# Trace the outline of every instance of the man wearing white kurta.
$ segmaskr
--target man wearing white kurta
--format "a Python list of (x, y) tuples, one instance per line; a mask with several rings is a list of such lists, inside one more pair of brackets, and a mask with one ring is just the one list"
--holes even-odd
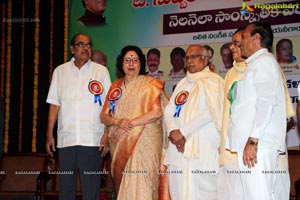
[(165, 117), (167, 130), (169, 134), (170, 143), (166, 153), (164, 164), (168, 166), (170, 194), (172, 200), (202, 200), (209, 200), (216, 199), (216, 174), (218, 171), (218, 152), (222, 119), (223, 99), (224, 98), (223, 79), (218, 75), (210, 71), (207, 65), (208, 59), (208, 54), (205, 48), (199, 45), (193, 45), (188, 47), (185, 58), (186, 66), (188, 71), (187, 76), (180, 81), (175, 89), (165, 110)]
[(246, 62), (248, 67), (242, 79), (236, 85), (233, 92), (230, 121), (228, 133), (227, 148), (233, 152), (237, 152), (239, 169), (244, 191), (244, 199), (259, 200), (275, 200), (274, 191), (276, 179), (276, 171), (278, 168), (278, 162), (279, 152), (285, 152), (286, 148), (285, 142), (286, 132), (286, 108), (284, 92), (283, 81), (281, 76), (280, 67), (272, 54), (267, 51), (272, 47), (273, 39), (273, 33), (270, 25), (262, 22), (255, 22), (248, 25), (245, 29), (242, 34), (241, 52), (243, 57), (247, 57)]
[[(225, 91), (222, 131), (220, 149), (220, 164), (221, 168), (217, 178), (218, 188), (218, 199), (227, 200), (233, 200), (238, 199), (242, 200), (244, 198), (242, 184), (239, 174), (239, 168), (237, 162), (237, 156), (236, 152), (231, 152), (225, 149), (225, 146), (230, 118), (230, 99), (227, 97), (230, 96), (230, 89), (233, 83), (241, 79), (246, 69), (246, 65), (245, 60), (241, 55), (240, 46), (242, 38), (242, 29), (238, 29), (234, 34), (232, 38), (232, 42), (230, 46), (232, 53), (234, 61), (233, 66), (227, 73), (225, 79)], [(276, 184), (275, 195), (277, 195), (279, 199), (288, 199), (290, 190), (289, 177), (288, 167), (287, 154), (283, 153), (283, 154), (279, 156), (279, 167), (278, 171), (279, 173), (276, 179)], [(285, 88), (286, 108), (287, 119), (294, 116), (295, 112), (292, 104), (290, 100), (290, 96), (287, 88), (285, 78), (282, 71), (283, 84)]]
[(238, 29), (234, 34), (232, 38), (232, 42), (229, 48), (230, 48), (234, 61), (233, 66), (227, 73), (225, 77), (225, 81), (224, 92), (225, 93), (224, 104), (221, 139), (220, 148), (220, 154), (219, 163), (221, 167), (217, 179), (217, 200), (243, 200), (243, 190), (241, 180), (238, 173), (237, 155), (235, 152), (231, 152), (225, 148), (226, 141), (229, 123), (230, 121), (230, 101), (228, 97), (231, 93), (230, 94), (230, 89), (235, 81), (241, 80), (242, 77), (246, 69), (245, 59), (241, 57), (240, 45), (242, 38), (242, 30)]

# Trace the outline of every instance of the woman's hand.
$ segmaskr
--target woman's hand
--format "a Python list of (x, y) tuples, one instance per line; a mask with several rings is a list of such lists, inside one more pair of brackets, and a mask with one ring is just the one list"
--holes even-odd
[(104, 129), (104, 133), (100, 141), (100, 144), (99, 151), (103, 150), (102, 151), (102, 157), (106, 157), (104, 156), (108, 153), (109, 149), (108, 134), (108, 130), (106, 126)]
[(120, 128), (117, 128), (113, 134), (113, 138), (112, 136), (113, 139), (116, 143), (119, 142), (119, 141), (121, 138), (126, 132), (125, 130), (119, 127)]
[(133, 124), (132, 124), (130, 119), (124, 118), (120, 119), (119, 118), (116, 122), (116, 126), (117, 126), (125, 131), (128, 131), (132, 129), (133, 128)]

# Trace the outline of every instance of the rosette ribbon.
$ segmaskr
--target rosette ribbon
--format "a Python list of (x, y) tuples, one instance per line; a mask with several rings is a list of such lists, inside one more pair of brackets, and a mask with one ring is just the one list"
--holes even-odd
[(188, 98), (189, 94), (187, 91), (183, 91), (179, 92), (176, 96), (175, 101), (176, 109), (174, 114), (173, 117), (179, 117), (181, 109), (182, 109), (182, 107), (186, 102)]
[(122, 89), (119, 87), (117, 87), (112, 90), (111, 91), (109, 94), (108, 98), (110, 102), (110, 106), (109, 113), (114, 113), (115, 111), (115, 102), (119, 99), (121, 98), (122, 94)]
[(101, 97), (100, 95), (103, 93), (103, 85), (99, 82), (95, 80), (91, 80), (88, 85), (88, 88), (91, 94), (92, 93), (94, 96), (94, 103), (100, 102), (99, 103), (99, 105), (102, 106)]

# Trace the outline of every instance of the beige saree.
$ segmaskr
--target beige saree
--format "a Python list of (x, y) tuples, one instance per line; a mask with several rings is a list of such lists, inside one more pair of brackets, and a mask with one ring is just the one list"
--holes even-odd
[[(162, 129), (161, 120), (157, 120), (157, 121), (144, 125), (134, 127), (131, 131), (124, 134), (118, 142), (112, 139), (112, 135), (116, 128), (115, 126), (109, 127), (109, 140), (110, 150), (112, 157), (112, 164), (111, 168), (117, 194), (120, 200), (158, 199), (159, 174), (162, 146)], [(121, 88), (121, 95), (119, 99), (114, 102), (114, 113), (110, 113), (117, 119), (127, 118), (132, 119), (150, 111), (152, 109), (153, 103), (159, 99), (162, 92), (163, 86), (163, 82), (147, 76), (139, 76), (124, 87), (123, 78), (119, 79), (112, 84), (109, 93), (116, 88)], [(105, 111), (109, 113), (109, 108), (111, 108), (109, 100), (107, 99), (104, 106)]]

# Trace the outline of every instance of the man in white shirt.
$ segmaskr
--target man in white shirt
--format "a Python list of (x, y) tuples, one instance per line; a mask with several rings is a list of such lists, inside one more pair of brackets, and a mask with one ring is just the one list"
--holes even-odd
[(155, 48), (151, 48), (147, 53), (147, 60), (148, 72), (146, 72), (146, 75), (151, 76), (158, 79), (163, 79), (164, 73), (163, 71), (159, 70), (160, 62), (160, 56), (161, 54), (159, 50)]
[(223, 65), (219, 66), (219, 73), (223, 78), (226, 75), (227, 71), (233, 67), (233, 60), (232, 53), (230, 49), (230, 44), (232, 43), (226, 43), (222, 45), (220, 49), (220, 54), (222, 59)]
[(183, 48), (179, 47), (174, 47), (176, 48), (173, 48), (170, 54), (170, 60), (172, 67), (169, 74), (168, 75), (170, 79), (175, 80), (179, 80), (186, 76), (186, 70), (184, 66), (185, 65), (184, 61), (185, 51)]
[[(218, 199), (227, 200), (244, 199), (242, 184), (241, 180), (239, 176), (239, 168), (237, 162), (237, 156), (236, 152), (231, 152), (225, 148), (226, 139), (230, 120), (230, 100), (228, 96), (232, 95), (230, 89), (234, 82), (241, 79), (246, 70), (246, 66), (245, 59), (241, 55), (240, 47), (242, 38), (242, 32), (244, 28), (240, 28), (233, 34), (232, 41), (230, 48), (234, 59), (233, 66), (227, 73), (225, 77), (225, 99), (224, 104), (222, 134), (221, 138), (220, 153), (220, 165), (221, 167), (220, 172), (218, 175)], [(289, 190), (290, 186), (289, 181), (288, 165), (287, 160), (287, 156), (285, 153), (279, 156), (279, 167), (278, 172), (280, 172), (277, 177), (276, 182), (276, 187), (275, 192), (279, 197), (279, 199), (285, 199), (289, 197)], [(286, 106), (286, 110), (287, 118), (289, 118), (296, 114), (292, 105), (286, 84), (283, 72), (282, 71), (283, 84), (285, 88)], [(284, 182), (284, 184), (280, 183)]]
[(199, 200), (216, 199), (216, 174), (218, 171), (218, 152), (222, 119), (222, 115), (224, 92), (223, 84), (224, 80), (218, 75), (210, 71), (208, 64), (208, 54), (206, 49), (199, 45), (192, 45), (187, 48), (185, 58), (185, 62), (187, 70), (187, 75), (177, 85), (164, 112), (166, 128), (169, 135), (170, 143), (166, 152), (164, 163), (168, 168), (170, 194), (172, 200), (181, 200), (185, 199), (194, 200)]
[(255, 22), (248, 24), (242, 34), (241, 51), (243, 57), (246, 57), (247, 69), (242, 79), (238, 81), (232, 92), (231, 103), (231, 112), (227, 143), (227, 148), (232, 152), (237, 152), (239, 171), (244, 190), (244, 199), (259, 200), (263, 199), (266, 200), (276, 199), (274, 192), (276, 177), (276, 171), (278, 167), (279, 152), (285, 152), (286, 148), (285, 142), (286, 134), (286, 108), (283, 82), (279, 66), (274, 56), (267, 51), (272, 47), (273, 39), (273, 33), (270, 25), (262, 22)]
[(47, 99), (47, 101), (50, 105), (49, 110), (47, 134), (46, 151), (51, 157), (56, 149), (54, 140), (53, 131), (56, 122), (58, 122), (57, 139), (57, 145), (59, 157), (60, 170), (59, 179), (59, 199), (67, 200), (71, 200), (75, 199), (76, 190), (77, 170), (79, 170), (83, 199), (90, 200), (99, 200), (100, 185), (101, 181), (100, 176), (101, 166), (102, 160), (100, 151), (103, 147), (100, 141), (104, 131), (104, 125), (100, 123), (100, 114), (106, 95), (111, 83), (109, 74), (106, 67), (90, 61), (92, 44), (91, 40), (87, 35), (81, 34), (77, 34), (72, 38), (70, 48), (73, 55), (74, 59), (57, 67), (54, 71)]

